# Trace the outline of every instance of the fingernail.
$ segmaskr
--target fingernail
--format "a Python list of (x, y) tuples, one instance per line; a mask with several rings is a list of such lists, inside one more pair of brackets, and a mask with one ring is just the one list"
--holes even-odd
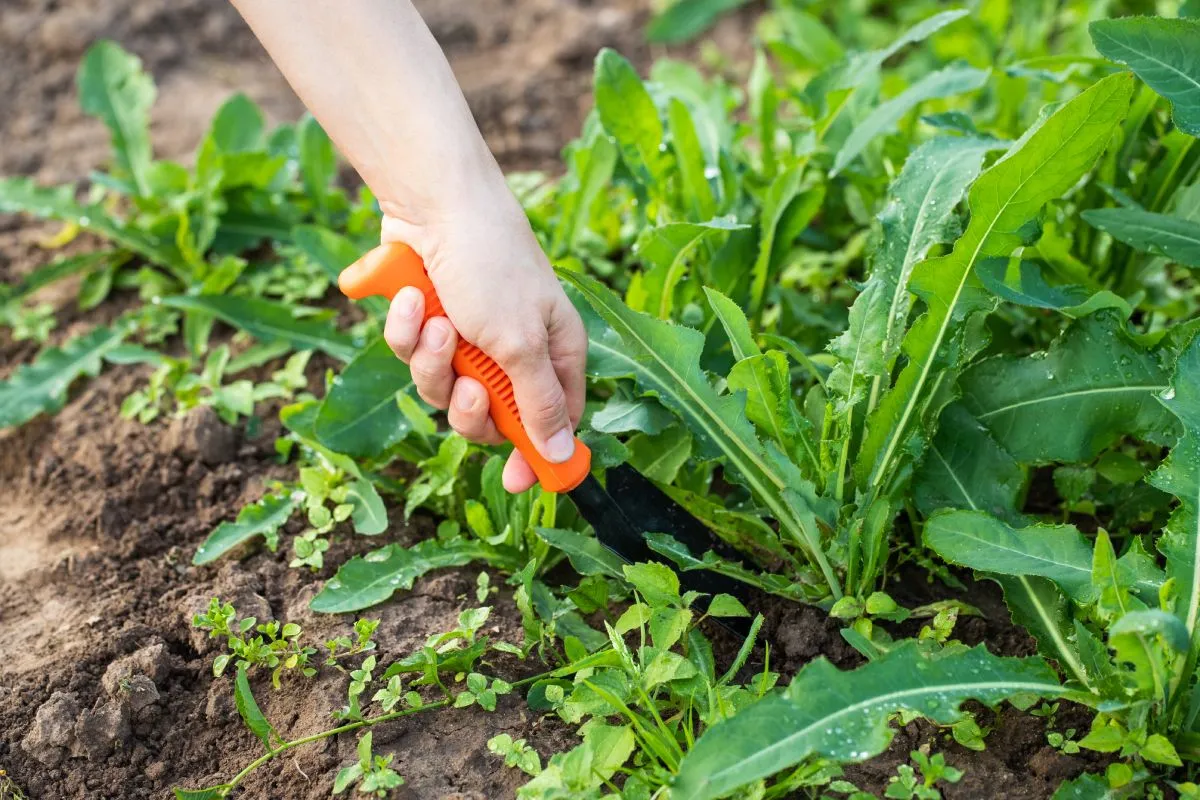
[(440, 350), (447, 342), (449, 338), (447, 327), (444, 323), (435, 323), (427, 324), (426, 343), (434, 350)]
[(413, 315), (416, 309), (417, 303), (416, 291), (410, 291), (406, 288), (400, 292), (397, 298), (397, 308), (399, 313), (405, 317), (409, 317)]
[(556, 463), (561, 463), (570, 459), (574, 452), (575, 446), (572, 431), (568, 428), (563, 428), (548, 439), (546, 443), (546, 455), (549, 460)]
[(459, 389), (455, 398), (457, 407), (464, 412), (471, 412), (478, 404), (478, 398), (476, 392), (472, 389)]

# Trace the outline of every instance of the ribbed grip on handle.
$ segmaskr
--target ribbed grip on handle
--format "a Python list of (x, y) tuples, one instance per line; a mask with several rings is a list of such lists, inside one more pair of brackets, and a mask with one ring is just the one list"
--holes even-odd
[[(590, 472), (591, 452), (583, 442), (576, 437), (574, 455), (567, 462), (553, 463), (541, 456), (526, 432), (520, 418), (510, 379), (494, 360), (460, 335), (452, 361), (453, 368), (458, 375), (474, 378), (484, 386), (489, 396), (491, 417), (500, 433), (516, 447), (529, 463), (543, 488), (552, 492), (564, 492), (576, 488)], [(420, 258), (410, 247), (399, 243), (389, 243), (373, 249), (343, 271), (339, 278), (339, 287), (346, 296), (356, 300), (377, 294), (391, 300), (402, 288), (413, 286), (421, 290), (425, 298), (425, 320), (437, 316), (445, 316), (445, 312)]]

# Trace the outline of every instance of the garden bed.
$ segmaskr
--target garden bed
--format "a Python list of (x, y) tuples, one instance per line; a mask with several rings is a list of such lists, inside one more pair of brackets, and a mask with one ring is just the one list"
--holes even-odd
[[(1081, 54), (1088, 36), (1065, 6), (1029, 20), (984, 18), (911, 4), (848, 20), (831, 6), (807, 15), (751, 3), (706, 29), (702, 44), (650, 45), (666, 19), (701, 30), (689, 10), (745, 4), (680, 2), (684, 16), (651, 19), (651, 4), (499, 0), (419, 3), (456, 70), (475, 115), (587, 321), (593, 347), (586, 433), (601, 465), (627, 460), (684, 502), (747, 561), (707, 563), (749, 583), (755, 647), (698, 614), (665, 566), (614, 564), (567, 502), (539, 493), (502, 500), (494, 454), (465, 444), (414, 402), (410, 378), (376, 338), (375, 309), (335, 296), (330, 274), (376, 240), (374, 208), (333, 152), (301, 107), (230, 6), (207, 1), (20, 2), (0, 13), (0, 177), (0, 206), (57, 221), (0, 215), (0, 290), (77, 256), (79, 273), (1, 310), (0, 460), (0, 798), (165, 798), (173, 788), (238, 785), (229, 796), (318, 799), (353, 782), (355, 769), (403, 775), (399, 798), (529, 797), (714, 798), (756, 782), (766, 797), (1068, 798), (1198, 796), (1188, 766), (1200, 753), (1195, 690), (1200, 573), (1189, 491), (1200, 451), (1190, 407), (1200, 383), (1193, 280), (1200, 250), (1145, 233), (1200, 225), (1200, 153), (1187, 89), (1148, 78), (1116, 28), (1102, 59)], [(110, 165), (105, 124), (81, 111), (74, 84), (81, 58), (142, 81), (125, 52), (135, 53), (159, 87), (149, 126), (155, 157), (190, 163), (215, 114), (260, 129), (252, 146), (216, 145), (229, 165), (272, 164), (287, 178), (223, 186), (207, 207), (182, 169), (183, 222), (220, 208), (202, 245), (157, 194), (80, 212), (91, 172)], [(273, 688), (272, 660), (200, 628), (222, 612), (214, 597), (246, 616), (300, 628), (263, 631), (289, 660)], [(363, 419), (362, 364), (384, 374), (388, 431), (321, 433), (320, 414)], [(95, 352), (54, 391), (28, 365), (82, 341)], [(126, 195), (136, 182), (117, 165), (95, 183)], [(698, 558), (655, 539), (662, 562), (688, 568)], [(72, 200), (19, 181), (84, 183)], [(238, 248), (246, 218), (279, 226)], [(1128, 405), (1073, 399), (1135, 391)], [(1200, 23), (1156, 35), (1200, 41)], [(282, 336), (264, 333), (263, 314), (283, 314)], [(414, 560), (368, 581), (351, 572)], [(21, 381), (38, 407), (24, 413)], [(1012, 410), (1042, 403), (1045, 417)]]

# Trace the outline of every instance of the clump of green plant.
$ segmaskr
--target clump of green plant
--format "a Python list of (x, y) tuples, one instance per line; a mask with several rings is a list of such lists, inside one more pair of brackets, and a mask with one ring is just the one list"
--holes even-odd
[(946, 764), (944, 755), (938, 752), (931, 757), (919, 751), (912, 751), (909, 756), (917, 765), (916, 770), (908, 764), (899, 765), (898, 774), (890, 779), (884, 797), (902, 800), (941, 800), (942, 794), (935, 786), (940, 780), (950, 784), (956, 783), (964, 776), (962, 771)]
[[(43, 351), (35, 361), (0, 382), (0, 427), (11, 427), (62, 406), (68, 387), (82, 375), (95, 375), (105, 363), (147, 362), (159, 368), (149, 386), (128, 399), (125, 412), (149, 422), (173, 394), (181, 410), (200, 402), (216, 407), (231, 422), (250, 413), (255, 402), (298, 389), (304, 364), (290, 363), (274, 381), (257, 387), (240, 380), (226, 385), (213, 357), (205, 359), (214, 325), (218, 320), (259, 339), (261, 344), (229, 362), (231, 373), (293, 351), (319, 350), (346, 361), (357, 351), (352, 337), (339, 333), (331, 323), (333, 313), (297, 305), (295, 301), (322, 298), (343, 264), (378, 232), (379, 215), (368, 192), (353, 200), (334, 181), (337, 163), (331, 143), (311, 117), (268, 131), (261, 111), (243, 95), (233, 97), (219, 109), (189, 168), (170, 160), (156, 159), (150, 144), (149, 115), (157, 90), (138, 59), (113, 42), (101, 41), (91, 46), (78, 70), (77, 87), (83, 111), (101, 120), (111, 132), (113, 149), (109, 171), (93, 173), (86, 193), (72, 186), (42, 187), (27, 178), (0, 179), (0, 212), (25, 214), (64, 225), (46, 245), (61, 248), (85, 231), (106, 242), (97, 252), (63, 257), (0, 290), (0, 323), (12, 328), (14, 337), (45, 341), (54, 321), (45, 303), (30, 302), (39, 290), (69, 277), (82, 276), (79, 303), (84, 310), (99, 306), (113, 291), (134, 290), (144, 303), (111, 323)], [(176, 359), (131, 343), (155, 346), (174, 333), (182, 333), (187, 355)], [(252, 263), (242, 256), (266, 242), (274, 246)]]
[(260, 623), (253, 617), (237, 618), (234, 606), (215, 597), (210, 601), (207, 611), (193, 617), (193, 626), (208, 633), (211, 638), (225, 637), (229, 652), (218, 655), (212, 665), (213, 675), (219, 678), (232, 663), (236, 670), (249, 670), (255, 667), (270, 668), (273, 687), (279, 688), (281, 675), (284, 670), (297, 669), (306, 677), (313, 677), (318, 671), (310, 665), (310, 659), (318, 650), (301, 644), (302, 627), (294, 623), (282, 624), (274, 619)]
[(389, 767), (395, 755), (389, 754), (385, 756), (374, 755), (372, 749), (372, 733), (368, 731), (360, 738), (357, 750), (358, 761), (339, 770), (334, 782), (333, 793), (340, 794), (355, 785), (359, 794), (373, 794), (378, 797), (386, 797), (392, 789), (398, 788), (404, 784), (403, 778)]

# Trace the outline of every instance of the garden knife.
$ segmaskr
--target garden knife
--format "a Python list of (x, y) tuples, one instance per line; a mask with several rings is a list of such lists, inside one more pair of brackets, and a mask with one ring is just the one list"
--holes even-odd
[[(509, 377), (493, 359), (459, 335), (451, 364), (457, 375), (473, 377), (483, 385), (489, 397), (491, 417), (498, 431), (517, 448), (529, 463), (544, 490), (569, 495), (602, 544), (627, 563), (642, 562), (658, 558), (645, 541), (644, 532), (668, 533), (699, 559), (708, 549), (737, 562), (737, 554), (714, 537), (709, 529), (637, 471), (625, 464), (606, 471), (607, 488), (591, 473), (591, 451), (576, 437), (574, 455), (565, 463), (553, 463), (539, 454), (522, 424)], [(390, 301), (403, 287), (414, 286), (424, 293), (425, 319), (446, 314), (419, 256), (405, 244), (387, 243), (372, 250), (340, 273), (339, 289), (353, 300), (379, 295)], [(679, 575), (683, 588), (710, 595), (722, 593), (736, 596), (745, 604), (745, 586), (727, 576), (706, 570), (688, 570)], [(741, 620), (721, 620), (729, 627), (742, 634), (746, 629)]]

